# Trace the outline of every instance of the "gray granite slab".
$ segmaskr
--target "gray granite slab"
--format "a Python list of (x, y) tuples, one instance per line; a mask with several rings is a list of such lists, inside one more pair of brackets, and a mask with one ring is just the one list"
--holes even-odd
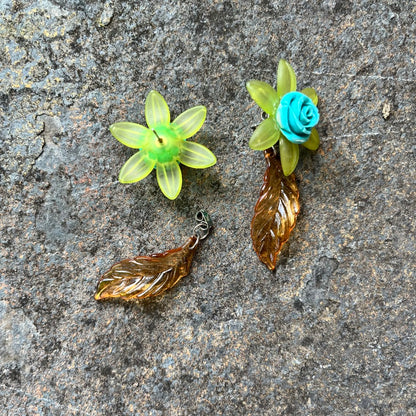
[[(415, 415), (415, 227), (416, 1), (376, 1), (160, 1), (0, 0), (0, 179), (0, 414), (13, 416), (38, 415)], [(317, 152), (302, 151), (296, 174), (299, 181), (302, 209), (295, 231), (281, 254), (275, 274), (258, 261), (250, 242), (250, 223), (265, 167), (262, 154), (248, 148), (248, 139), (262, 115), (245, 90), (245, 81), (255, 78), (274, 84), (278, 59), (286, 58), (296, 70), (299, 87), (314, 86), (319, 94), (321, 146)], [(217, 154), (218, 165), (206, 170), (183, 169), (183, 193), (172, 203), (158, 190), (155, 174), (134, 185), (117, 183), (118, 170), (133, 152), (116, 141), (107, 130), (110, 124), (123, 120), (144, 123), (144, 100), (151, 88), (163, 93), (174, 115), (200, 103), (208, 107), (207, 121), (195, 138)], [(98, 303), (92, 299), (98, 277), (120, 259), (165, 250), (182, 244), (192, 230), (194, 213), (203, 206), (211, 213), (216, 228), (196, 255), (190, 275), (161, 298), (137, 303)]]

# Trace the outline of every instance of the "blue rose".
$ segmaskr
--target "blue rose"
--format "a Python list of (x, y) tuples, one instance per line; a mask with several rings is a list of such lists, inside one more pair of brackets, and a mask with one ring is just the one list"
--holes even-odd
[(298, 92), (289, 92), (282, 97), (276, 113), (276, 121), (281, 131), (288, 140), (297, 144), (301, 144), (307, 141), (310, 137), (312, 128), (319, 122), (319, 113), (317, 108), (309, 97), (302, 93)]

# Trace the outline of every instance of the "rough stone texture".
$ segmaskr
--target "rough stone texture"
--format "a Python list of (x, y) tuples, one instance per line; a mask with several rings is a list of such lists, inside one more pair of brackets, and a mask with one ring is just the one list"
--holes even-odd
[[(264, 1), (158, 1), (0, 0), (0, 113), (2, 123), (0, 157), (1, 244), (0, 249), (0, 414), (14, 415), (414, 415), (416, 406), (415, 361), (415, 234), (416, 2), (384, 0)], [(314, 86), (319, 93), (321, 148), (315, 153), (304, 150), (297, 170), (303, 207), (298, 224), (273, 273), (258, 261), (251, 245), (249, 226), (265, 167), (261, 152), (250, 151), (247, 142), (261, 115), (243, 86), (252, 78), (274, 83), (278, 58), (290, 60), (297, 74), (299, 87)], [(163, 198), (153, 174), (140, 183), (128, 186), (117, 183), (118, 170), (133, 152), (112, 138), (107, 127), (120, 119), (144, 123), (144, 99), (150, 89), (161, 91), (176, 115), (193, 105), (205, 104), (209, 115), (196, 139), (217, 153), (218, 165), (206, 170), (183, 169), (185, 187), (175, 202)], [(98, 277), (114, 262), (126, 257), (171, 249), (185, 241), (193, 226), (193, 215), (201, 206), (210, 211), (217, 228), (196, 255), (190, 276), (161, 298), (139, 303), (97, 303), (92, 299)]]

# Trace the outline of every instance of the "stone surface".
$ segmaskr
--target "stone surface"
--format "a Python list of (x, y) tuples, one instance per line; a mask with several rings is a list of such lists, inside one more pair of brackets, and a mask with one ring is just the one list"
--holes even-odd
[[(416, 1), (220, 1), (150, 1), (0, 0), (0, 114), (2, 122), (0, 156), (0, 330), (0, 414), (11, 415), (414, 415), (416, 406), (415, 364), (415, 189)], [(303, 151), (296, 173), (299, 179), (302, 208), (298, 223), (273, 273), (258, 261), (251, 245), (249, 226), (265, 167), (261, 152), (250, 151), (247, 142), (261, 115), (243, 86), (252, 78), (274, 83), (277, 64), (281, 57), (291, 62), (297, 74), (299, 87), (314, 86), (319, 94), (321, 148), (316, 152)], [(204, 170), (184, 169), (184, 190), (175, 202), (167, 200), (158, 189), (155, 174), (129, 187), (116, 182), (120, 167), (133, 152), (112, 138), (107, 127), (115, 121), (127, 120), (144, 123), (144, 99), (150, 89), (161, 91), (175, 115), (197, 103), (207, 105), (208, 118), (195, 140), (208, 146), (219, 157), (217, 166)], [(216, 229), (196, 255), (190, 275), (159, 299), (136, 303), (97, 303), (93, 299), (96, 282), (112, 263), (126, 257), (165, 250), (183, 244), (193, 227), (193, 215), (202, 206), (212, 214)]]

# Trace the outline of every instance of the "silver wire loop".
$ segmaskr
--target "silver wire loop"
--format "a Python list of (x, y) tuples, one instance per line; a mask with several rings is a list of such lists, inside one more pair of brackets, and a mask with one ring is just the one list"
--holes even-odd
[(197, 236), (198, 240), (202, 240), (206, 238), (209, 234), (210, 231), (213, 226), (212, 220), (207, 212), (203, 210), (199, 210), (195, 216), (197, 223), (193, 230), (193, 233)]

